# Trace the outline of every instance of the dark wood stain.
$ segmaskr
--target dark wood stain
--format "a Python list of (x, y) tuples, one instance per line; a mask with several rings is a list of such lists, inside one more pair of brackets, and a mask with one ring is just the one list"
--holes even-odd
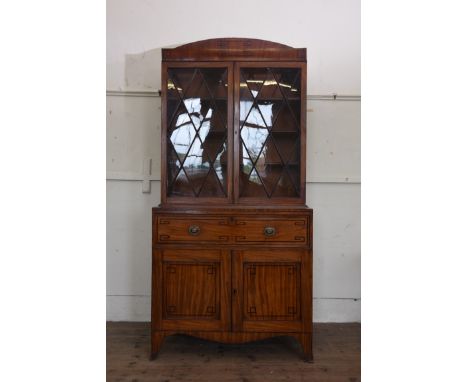
[(209, 39), (186, 44), (172, 49), (162, 49), (162, 61), (238, 61), (254, 60), (261, 61), (306, 61), (306, 48), (297, 49), (286, 45), (264, 40), (243, 38), (221, 38), (219, 39)]
[[(162, 49), (161, 207), (153, 208), (152, 295), (152, 308), (151, 357), (155, 358), (161, 350), (163, 343), (169, 344), (168, 336), (183, 334), (228, 344), (239, 344), (281, 336), (292, 337), (302, 346), (304, 359), (312, 360), (312, 210), (305, 206), (306, 131), (306, 50), (293, 48), (279, 43), (255, 39), (223, 38), (195, 42), (172, 49)], [(177, 93), (178, 105), (184, 100), (180, 94), (191, 89), (193, 78), (202, 71), (220, 72), (220, 68), (228, 76), (220, 79), (226, 110), (227, 159), (219, 160), (225, 164), (227, 176), (225, 193), (201, 197), (201, 192), (171, 192), (168, 183), (171, 149), (168, 145), (168, 132), (175, 112), (167, 115), (173, 92)], [(286, 114), (274, 120), (282, 138), (271, 138), (272, 150), (277, 141), (301, 152), (294, 159), (293, 166), (300, 166), (292, 186), (295, 192), (283, 191), (275, 195), (272, 190), (267, 194), (255, 187), (247, 193), (240, 192), (243, 175), (240, 170), (241, 150), (239, 106), (241, 99), (241, 70), (274, 73), (295, 73), (295, 79), (288, 82), (259, 80), (278, 88), (280, 94), (268, 93), (275, 102), (280, 101), (279, 116), (281, 108), (291, 108), (283, 86), (298, 91), (295, 84), (300, 80), (300, 92), (293, 98), (301, 114)], [(275, 190), (291, 162), (269, 157), (268, 171), (274, 173), (279, 166), (284, 167), (274, 186)], [(194, 73), (187, 89), (177, 87), (170, 71)], [(284, 137), (292, 132), (291, 125), (299, 138), (297, 146)], [(202, 97), (199, 90), (189, 97)], [(245, 380), (253, 380), (250, 375), (240, 375)], [(208, 140), (204, 140), (204, 148), (211, 147)], [(263, 102), (273, 102), (267, 96)], [(249, 360), (257, 363), (253, 355)], [(139, 349), (138, 343), (134, 343), (134, 348)], [(219, 354), (225, 354), (222, 346)], [(210, 93), (209, 99), (216, 98)]]

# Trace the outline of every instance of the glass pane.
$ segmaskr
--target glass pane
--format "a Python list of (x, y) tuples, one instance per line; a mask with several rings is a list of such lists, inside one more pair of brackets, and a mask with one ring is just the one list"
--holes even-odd
[(293, 197), (298, 195), (299, 191), (295, 186), (299, 180), (299, 172), (295, 169), (289, 169), (289, 171), (284, 171), (280, 179), (274, 192), (273, 196), (280, 196)]
[(167, 178), (168, 186), (168, 196), (183, 196), (226, 197), (227, 191), (227, 68), (170, 68), (168, 72), (167, 106), (168, 136), (167, 144), (168, 160)]
[(240, 68), (240, 82), (240, 150), (242, 157), (240, 161), (240, 197), (300, 197), (300, 114), (301, 110), (300, 91), (300, 68)]

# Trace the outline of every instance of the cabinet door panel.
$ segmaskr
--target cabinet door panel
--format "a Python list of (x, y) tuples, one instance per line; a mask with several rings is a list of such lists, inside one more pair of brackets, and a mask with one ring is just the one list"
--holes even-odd
[(235, 160), (234, 169), (237, 182), (235, 192), (235, 200), (242, 203), (249, 203), (263, 201), (271, 203), (271, 199), (287, 203), (302, 203), (304, 199), (304, 190), (305, 174), (304, 170), (305, 150), (305, 65), (298, 63), (261, 63), (245, 62), (236, 64), (234, 81), (236, 92), (234, 97), (235, 111), (234, 127), (235, 131)]
[(219, 314), (220, 302), (219, 304), (220, 274), (219, 263), (211, 263), (201, 264), (187, 263), (165, 262), (163, 269), (164, 306), (163, 317), (166, 319), (176, 318), (181, 319), (219, 319)]
[(303, 318), (310, 315), (307, 311), (303, 313), (303, 289), (310, 285), (309, 280), (310, 275), (303, 263), (307, 255), (307, 250), (282, 249), (284, 250), (273, 249), (265, 250), (254, 250), (234, 251), (233, 256), (233, 321), (234, 331), (282, 331), (297, 332), (303, 330)]
[(232, 127), (232, 63), (196, 63), (188, 64), (172, 63), (163, 63), (163, 87), (162, 100), (163, 134), (162, 138), (163, 158), (166, 162), (165, 171), (162, 175), (163, 179), (163, 201), (167, 198), (172, 202), (184, 202), (195, 199), (211, 202), (226, 203), (231, 197), (230, 187), (231, 169), (230, 159)]
[(244, 262), (243, 267), (243, 298), (244, 302), (243, 311), (243, 316), (244, 320), (260, 321), (293, 321), (300, 318), (300, 303), (299, 299), (300, 279), (300, 269), (298, 263), (275, 263), (271, 264), (251, 262)]
[(158, 286), (161, 292), (160, 304), (161, 329), (166, 330), (222, 330), (230, 328), (230, 269), (229, 252), (220, 250), (174, 249), (163, 249), (161, 253), (161, 278)]

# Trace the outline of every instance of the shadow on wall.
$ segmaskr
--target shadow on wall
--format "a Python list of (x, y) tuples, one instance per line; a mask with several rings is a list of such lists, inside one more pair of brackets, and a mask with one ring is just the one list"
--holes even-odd
[[(141, 53), (131, 54), (125, 54), (125, 90), (149, 90), (158, 91), (161, 87), (161, 70), (162, 48), (173, 48), (195, 41), (186, 41), (166, 46), (145, 51)], [(212, 36), (208, 38), (221, 38), (224, 36)]]
[[(160, 109), (160, 98), (155, 98), (150, 95), (137, 97), (131, 96), (119, 97), (124, 112), (127, 126), (126, 130), (132, 136), (126, 138), (130, 141), (137, 140), (127, 147), (130, 151), (135, 149), (144, 151), (138, 154), (129, 154), (137, 157), (141, 155), (142, 159), (141, 170), (142, 174), (149, 170), (145, 168), (145, 161), (151, 157), (152, 161), (150, 173), (159, 177), (160, 127), (160, 112), (155, 109)], [(129, 268), (125, 269), (130, 285), (125, 288), (132, 290), (137, 286), (137, 294), (151, 295), (151, 238), (152, 216), (151, 207), (155, 207), (161, 202), (154, 197), (159, 194), (155, 188), (154, 182), (150, 182), (149, 193), (142, 193), (142, 205), (137, 209), (136, 214), (130, 214), (131, 225), (138, 228), (126, 232), (130, 255), (134, 258), (127, 263)], [(161, 87), (161, 65), (162, 51), (160, 47), (140, 53), (125, 55), (124, 90), (133, 91), (146, 91), (157, 92)], [(148, 321), (150, 313), (148, 302), (144, 297), (136, 297), (135, 300), (142, 300), (146, 301), (143, 307), (137, 304), (131, 304), (132, 316), (140, 320), (144, 319)], [(135, 195), (126, 195), (127, 200), (139, 200)], [(143, 277), (145, 281), (135, 280)], [(141, 317), (142, 311), (145, 313), (145, 317)], [(136, 192), (141, 192), (139, 186)], [(141, 240), (146, 241), (143, 246)], [(131, 253), (136, 250), (140, 253)]]
[(160, 89), (161, 85), (161, 63), (162, 51), (160, 47), (155, 49), (149, 50), (141, 53), (133, 54), (125, 54), (125, 89), (132, 90), (152, 90), (156, 91)]

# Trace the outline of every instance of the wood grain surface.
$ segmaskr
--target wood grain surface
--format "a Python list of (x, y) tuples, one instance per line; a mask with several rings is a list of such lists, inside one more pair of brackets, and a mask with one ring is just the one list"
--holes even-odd
[(306, 49), (302, 48), (298, 49), (282, 44), (265, 40), (246, 38), (219, 38), (193, 42), (170, 49), (162, 49), (162, 61), (223, 61), (246, 60), (269, 61), (306, 61)]
[(151, 357), (155, 359), (170, 335), (183, 334), (228, 344), (257, 340), (290, 334), (302, 348), (302, 357), (312, 360), (312, 210), (305, 208), (306, 128), (306, 51), (270, 41), (241, 38), (223, 38), (198, 41), (175, 48), (162, 50), (161, 207), (153, 209), (152, 298), (152, 342)]

